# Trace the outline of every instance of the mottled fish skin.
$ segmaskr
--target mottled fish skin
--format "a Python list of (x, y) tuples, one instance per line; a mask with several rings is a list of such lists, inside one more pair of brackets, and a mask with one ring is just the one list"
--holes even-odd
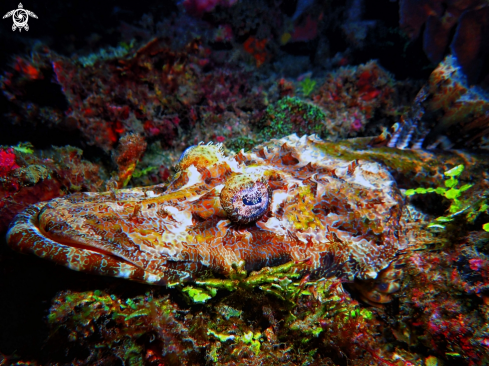
[(187, 150), (178, 162), (177, 171), (170, 184), (100, 193), (78, 193), (31, 206), (14, 219), (7, 234), (8, 245), (22, 253), (31, 253), (78, 271), (125, 278), (147, 283), (165, 285), (190, 281), (212, 275), (229, 276), (236, 264), (244, 261), (246, 270), (250, 271), (291, 261), (304, 262), (311, 276), (336, 276), (347, 281), (373, 279), (408, 249), (410, 244), (400, 222), (403, 211), (403, 199), (391, 175), (381, 164), (362, 160), (347, 161), (328, 156), (321, 140), (314, 136), (290, 136), (258, 146), (250, 152), (226, 155), (219, 144), (198, 145)]

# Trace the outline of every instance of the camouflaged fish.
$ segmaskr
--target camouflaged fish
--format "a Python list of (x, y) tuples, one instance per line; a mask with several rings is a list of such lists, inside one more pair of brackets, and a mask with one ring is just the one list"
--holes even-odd
[(363, 298), (376, 304), (391, 301), (390, 294), (398, 289), (400, 272), (396, 267), (397, 260), (411, 246), (401, 224), (403, 199), (391, 175), (383, 166), (375, 162), (360, 160), (347, 161), (328, 156), (321, 140), (314, 136), (291, 136), (278, 140), (272, 140), (247, 152), (226, 155), (219, 144), (202, 144), (188, 148), (182, 155), (177, 166), (177, 172), (169, 184), (99, 193), (78, 193), (33, 205), (17, 216), (11, 224), (7, 237), (9, 245), (16, 250), (49, 259), (74, 270), (118, 277), (159, 285), (189, 282), (211, 275), (228, 277), (238, 263), (244, 263), (244, 270), (253, 271), (294, 261), (306, 263), (306, 271), (311, 277), (335, 276), (349, 282), (356, 281)]

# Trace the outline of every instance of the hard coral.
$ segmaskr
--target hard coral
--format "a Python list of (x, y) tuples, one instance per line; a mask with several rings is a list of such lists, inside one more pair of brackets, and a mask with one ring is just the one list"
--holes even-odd
[(342, 67), (338, 71), (328, 74), (323, 84), (310, 95), (315, 103), (323, 109), (326, 116), (325, 124), (328, 125), (328, 129), (333, 138), (339, 138), (354, 135), (359, 131), (363, 130), (376, 113), (381, 113), (386, 116), (395, 114), (394, 103), (395, 91), (392, 78), (377, 62), (373, 61), (356, 67)]
[(98, 190), (102, 185), (106, 173), (98, 166), (83, 160), (81, 150), (69, 146), (60, 148), (54, 147), (48, 151), (24, 152), (17, 148), (0, 148), (0, 168), (2, 172), (0, 176), (0, 233), (4, 232), (14, 216), (31, 204), (61, 196), (73, 192)]
[(27, 78), (31, 80), (35, 80), (40, 78), (43, 76), (42, 75), (39, 70), (28, 61), (20, 57), (17, 57), (15, 61), (14, 68), (17, 71), (23, 73), (26, 77)]
[[(61, 293), (54, 299), (48, 319), (54, 333), (61, 329), (68, 331), (68, 338), (64, 339), (67, 356), (75, 360), (77, 365), (91, 365), (95, 362), (104, 361), (108, 364), (115, 364), (118, 360), (124, 363), (157, 365), (158, 364), (195, 364), (201, 357), (201, 349), (209, 344), (206, 329), (209, 319), (197, 314), (190, 317), (185, 316), (186, 311), (180, 310), (177, 305), (169, 301), (167, 297), (155, 298), (150, 294), (124, 300), (98, 290), (93, 292), (75, 293), (68, 291)], [(80, 358), (80, 353), (85, 354), (85, 358)]]
[(45, 49), (22, 61), (36, 68), (44, 79), (43, 88), (56, 88), (56, 97), (65, 102), (62, 106), (42, 105), (25, 90), (33, 90), (33, 80), (21, 68), (4, 76), (1, 81), (2, 91), (10, 101), (9, 118), (13, 123), (29, 126), (35, 125), (40, 129), (78, 129), (82, 143), (99, 147), (108, 153), (116, 146), (119, 139), (128, 133), (138, 133), (147, 141), (161, 140), (165, 148), (192, 143), (212, 138), (210, 131), (215, 128), (216, 121), (220, 121), (224, 112), (232, 115), (233, 124), (246, 117), (247, 111), (256, 109), (256, 102), (265, 97), (257, 86), (259, 82), (227, 60), (221, 62), (213, 72), (206, 71), (214, 62), (210, 57), (211, 51), (199, 40), (194, 40), (175, 50), (169, 40), (155, 38), (140, 47), (116, 58), (97, 58), (91, 63), (83, 63), (80, 57), (67, 58)]
[[(425, 52), (432, 62), (437, 63), (443, 59), (446, 49), (449, 43), (453, 54), (457, 57), (462, 69), (472, 83), (480, 79), (480, 73), (483, 62), (487, 60), (489, 45), (489, 3), (484, 0), (464, 0), (460, 1), (448, 0), (400, 0), (400, 25), (411, 39), (416, 39), (425, 23), (423, 44)], [(457, 28), (452, 39), (451, 35), (453, 27)]]
[(474, 261), (487, 262), (487, 255), (477, 253), (466, 238), (461, 245), (435, 250), (422, 252), (413, 256), (411, 260), (409, 285), (401, 302), (400, 313), (397, 319), (403, 319), (399, 323), (400, 328), (394, 332), (397, 339), (404, 342), (409, 342), (410, 346), (425, 346), (433, 350), (437, 356), (445, 360), (458, 359), (460, 363), (471, 365), (480, 365), (488, 361), (486, 341), (487, 337), (488, 305), (480, 299), (488, 296), (488, 279), (477, 273), (483, 269), (472, 269)]

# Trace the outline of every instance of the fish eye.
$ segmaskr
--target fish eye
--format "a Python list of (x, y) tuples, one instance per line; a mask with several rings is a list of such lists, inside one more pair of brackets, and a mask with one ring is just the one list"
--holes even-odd
[(229, 219), (234, 222), (244, 224), (256, 221), (266, 213), (270, 205), (272, 193), (267, 181), (264, 177), (258, 177), (246, 174), (240, 174), (229, 177), (226, 181), (225, 185), (220, 194), (220, 202)]
[(259, 197), (253, 197), (251, 194), (250, 197), (247, 197), (243, 196), (242, 199), (244, 205), (250, 206), (258, 204), (262, 202), (262, 197), (258, 196)]

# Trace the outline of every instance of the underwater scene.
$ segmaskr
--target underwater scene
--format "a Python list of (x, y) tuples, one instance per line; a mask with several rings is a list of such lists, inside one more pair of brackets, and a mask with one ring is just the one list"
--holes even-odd
[(166, 0), (137, 2), (52, 0), (0, 2), (0, 259), (0, 366), (83, 366), (251, 365), (404, 366), (489, 365), (489, 0)]

